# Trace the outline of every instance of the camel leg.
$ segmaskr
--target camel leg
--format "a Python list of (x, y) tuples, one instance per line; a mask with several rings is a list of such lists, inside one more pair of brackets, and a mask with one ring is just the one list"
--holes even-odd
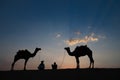
[(89, 68), (91, 68), (91, 62), (90, 60)]
[(13, 70), (14, 66), (14, 65), (18, 59), (15, 57), (13, 62), (11, 66), (11, 70)]
[(94, 68), (94, 60), (92, 63), (92, 68)]
[(26, 64), (28, 60), (29, 59), (25, 60), (24, 66), (24, 70), (26, 70)]
[(11, 66), (11, 70), (13, 70), (15, 62), (13, 62)]
[(79, 57), (75, 57), (76, 59), (77, 67), (76, 67), (78, 70), (79, 66)]
[(90, 59), (90, 63), (89, 68), (91, 68), (91, 64), (92, 64), (92, 68), (94, 68), (94, 61), (92, 55), (88, 55), (89, 59)]
[(90, 64), (89, 68), (94, 68), (94, 61), (92, 62), (90, 62)]

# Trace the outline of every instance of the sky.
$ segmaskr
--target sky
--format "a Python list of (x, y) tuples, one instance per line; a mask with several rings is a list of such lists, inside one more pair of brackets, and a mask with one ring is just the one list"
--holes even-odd
[[(95, 63), (95, 67), (98, 68), (120, 68), (120, 51), (119, 53), (120, 47), (119, 48), (120, 42), (120, 35), (119, 37), (120, 31), (120, 0), (0, 0), (0, 70), (10, 70), (15, 55), (18, 50), (22, 50), (26, 49), (33, 53), (36, 47), (40, 47), (42, 50), (38, 52), (34, 58), (30, 58), (27, 64), (27, 69), (37, 69), (38, 66), (43, 59), (44, 61), (46, 70), (47, 69), (51, 69), (51, 65), (55, 62), (58, 64), (58, 68), (60, 69), (67, 68), (75, 68), (76, 66), (75, 58), (71, 56), (70, 57), (64, 49), (64, 47), (70, 47), (71, 51), (73, 51), (74, 50), (76, 46), (84, 45), (88, 44), (87, 45), (93, 52), (93, 56)], [(80, 67), (83, 68), (87, 68), (89, 65), (89, 60), (87, 56), (84, 56), (79, 58), (80, 62)], [(15, 70), (22, 70), (24, 65), (24, 60), (22, 59), (18, 61), (17, 61), (14, 67)]]

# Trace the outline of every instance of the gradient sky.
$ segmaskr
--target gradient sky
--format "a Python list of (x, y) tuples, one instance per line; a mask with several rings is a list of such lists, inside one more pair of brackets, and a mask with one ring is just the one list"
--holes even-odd
[[(51, 65), (55, 60), (60, 68), (74, 68), (76, 67), (76, 63), (74, 57), (70, 57), (64, 49), (64, 47), (69, 46), (72, 52), (76, 46), (87, 44), (89, 48), (93, 51), (93, 55), (95, 62), (95, 67), (110, 68), (120, 68), (120, 51), (119, 53), (120, 47), (119, 48), (120, 42), (120, 35), (119, 37), (120, 31), (120, 0), (0, 0), (0, 70), (10, 70), (11, 64), (13, 62), (14, 56), (18, 50), (23, 49), (27, 49), (31, 52), (34, 52), (35, 47), (39, 47), (43, 49), (33, 58), (30, 58), (27, 64), (27, 69), (37, 69), (38, 65), (39, 65), (41, 60), (45, 61), (46, 68), (51, 68)], [(89, 60), (87, 56), (85, 56), (80, 58), (81, 63), (79, 64), (83, 68), (87, 68), (89, 65)], [(24, 60), (20, 59), (15, 65), (15, 69), (23, 69)]]

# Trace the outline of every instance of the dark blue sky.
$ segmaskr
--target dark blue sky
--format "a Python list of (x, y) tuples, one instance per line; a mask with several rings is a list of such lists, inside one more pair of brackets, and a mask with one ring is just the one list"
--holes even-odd
[[(0, 3), (0, 39), (1, 37), (0, 44), (0, 54), (1, 54), (0, 58), (1, 64), (0, 63), (1, 70), (11, 69), (10, 68), (10, 64), (12, 63), (14, 56), (19, 49), (29, 49), (32, 53), (35, 47), (39, 47), (43, 48), (43, 51), (34, 58), (33, 62), (35, 61), (34, 66), (30, 63), (28, 63), (28, 68), (32, 69), (36, 69), (38, 64), (39, 64), (40, 60), (46, 60), (47, 67), (49, 68), (51, 62), (56, 60), (60, 65), (63, 57), (64, 49), (65, 46), (69, 46), (73, 49), (74, 49), (76, 45), (86, 44), (87, 43), (89, 47), (93, 50), (95, 57), (96, 62), (96, 67), (120, 67), (119, 58), (120, 57), (119, 50), (120, 40), (119, 36), (120, 32), (119, 33), (120, 27), (120, 1), (118, 0), (19, 0), (1, 0)], [(63, 66), (63, 68), (74, 67), (74, 66), (75, 64), (74, 59), (70, 57), (66, 54), (67, 55), (66, 60)], [(21, 69), (22, 67), (22, 63), (18, 62), (19, 63), (15, 66), (18, 67), (15, 69)], [(86, 42), (79, 42), (85, 40), (87, 36), (91, 36), (89, 37), (93, 39), (90, 39)], [(70, 40), (70, 39), (74, 40), (75, 39), (77, 41), (73, 42), (66, 42)], [(83, 66), (81, 67), (86, 67), (87, 64), (81, 63)], [(88, 62), (86, 58), (81, 60)], [(47, 56), (43, 54), (46, 52)], [(56, 57), (60, 55), (59, 59)], [(40, 55), (43, 58), (39, 58)], [(71, 60), (71, 63), (67, 61)], [(74, 65), (70, 66), (71, 64), (74, 64)], [(32, 65), (34, 67), (29, 67)], [(29, 60), (32, 62), (32, 59)], [(51, 56), (51, 58), (47, 57)]]

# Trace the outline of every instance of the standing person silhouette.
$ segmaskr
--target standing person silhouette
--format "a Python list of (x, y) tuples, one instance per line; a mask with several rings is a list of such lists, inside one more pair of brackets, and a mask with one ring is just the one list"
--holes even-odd
[(43, 62), (42, 60), (39, 66), (38, 65), (38, 70), (44, 70), (45, 68), (44, 60)]
[(57, 69), (57, 65), (55, 61), (54, 64), (51, 65), (53, 70), (56, 70)]

